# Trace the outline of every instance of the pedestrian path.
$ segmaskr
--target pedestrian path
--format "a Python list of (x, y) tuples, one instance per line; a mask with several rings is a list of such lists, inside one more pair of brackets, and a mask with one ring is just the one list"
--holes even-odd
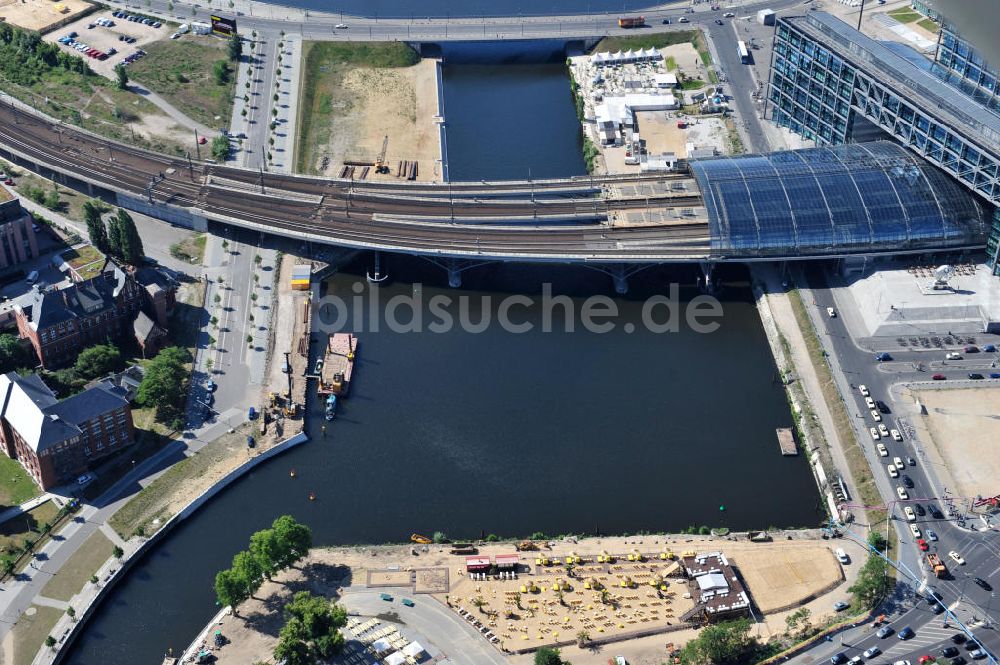
[(277, 78), (279, 98), (276, 102), (269, 96), (278, 113), (275, 117), (278, 125), (271, 135), (275, 142), (271, 149), (274, 159), (271, 165), (271, 170), (290, 174), (295, 166), (294, 149), (296, 140), (297, 102), (299, 98), (299, 86), (302, 49), (302, 36), (289, 34), (281, 39), (282, 48), (279, 53), (281, 73)]

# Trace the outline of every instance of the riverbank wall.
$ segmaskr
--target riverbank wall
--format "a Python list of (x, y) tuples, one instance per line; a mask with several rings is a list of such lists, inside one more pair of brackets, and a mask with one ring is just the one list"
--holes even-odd
[(439, 139), (439, 158), (441, 166), (441, 177), (443, 182), (448, 182), (450, 179), (448, 168), (448, 153), (444, 94), (443, 71), (443, 57), (436, 60), (436, 78), (438, 105), (438, 112), (434, 120), (438, 123)]
[(119, 560), (111, 559), (98, 572), (99, 584), (89, 583), (74, 599), (78, 619), (62, 616), (50, 635), (56, 638), (56, 646), (51, 649), (43, 646), (34, 659), (31, 665), (57, 665), (63, 662), (69, 649), (103, 601), (126, 573), (178, 525), (193, 514), (224, 489), (255, 467), (310, 439), (304, 432), (285, 440), (257, 456), (246, 461), (189, 502), (185, 508), (171, 518), (154, 534), (148, 538), (133, 538), (125, 543), (123, 557)]

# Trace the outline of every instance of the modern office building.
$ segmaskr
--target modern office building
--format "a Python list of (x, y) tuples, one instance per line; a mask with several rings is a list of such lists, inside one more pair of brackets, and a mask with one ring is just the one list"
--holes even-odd
[(1000, 274), (1000, 212), (1000, 117), (985, 106), (974, 102), (955, 87), (946, 85), (929, 70), (883, 44), (869, 38), (837, 18), (822, 12), (810, 12), (808, 16), (783, 18), (777, 22), (767, 111), (775, 122), (824, 146), (890, 137), (944, 171), (989, 205), (993, 220), (987, 243), (988, 261), (995, 274)]
[(945, 23), (940, 30), (939, 39), (932, 71), (943, 80), (953, 85), (977, 102), (994, 111), (1000, 110), (1000, 90), (998, 90), (998, 79), (1000, 75), (970, 43), (955, 32), (951, 26)]

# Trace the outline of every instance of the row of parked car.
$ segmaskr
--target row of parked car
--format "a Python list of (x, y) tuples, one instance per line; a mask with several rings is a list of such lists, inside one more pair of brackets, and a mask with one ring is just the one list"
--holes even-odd
[(157, 29), (162, 27), (162, 23), (154, 19), (133, 15), (121, 10), (118, 10), (112, 13), (112, 16), (124, 20), (150, 26)]
[(116, 49), (112, 48), (105, 52), (76, 40), (78, 35), (75, 31), (57, 39), (59, 43), (74, 49), (87, 56), (99, 60), (106, 60), (108, 57), (117, 53)]

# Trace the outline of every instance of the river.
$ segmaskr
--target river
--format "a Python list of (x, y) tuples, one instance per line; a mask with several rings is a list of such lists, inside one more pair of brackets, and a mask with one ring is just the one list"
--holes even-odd
[[(412, 533), (442, 531), (462, 540), (492, 533), (503, 535), (676, 531), (692, 525), (727, 526), (735, 529), (813, 525), (819, 520), (819, 499), (805, 459), (780, 457), (773, 428), (790, 425), (790, 416), (757, 314), (745, 287), (729, 286), (723, 291), (721, 327), (711, 334), (698, 334), (683, 326), (678, 333), (654, 334), (640, 326), (642, 300), (678, 280), (685, 299), (694, 295), (695, 270), (652, 268), (633, 278), (629, 297), (615, 299), (621, 313), (611, 333), (506, 333), (494, 325), (484, 332), (402, 333), (389, 331), (361, 332), (356, 380), (328, 433), (252, 472), (183, 524), (129, 574), (96, 615), (68, 661), (74, 665), (157, 664), (166, 647), (183, 648), (214, 611), (212, 578), (255, 531), (286, 512), (311, 525), (319, 544), (402, 541)], [(492, 264), (466, 273), (464, 290), (446, 290), (442, 271), (416, 259), (390, 257), (383, 266), (398, 279), (380, 292), (383, 305), (391, 296), (469, 296), (476, 322), (483, 298), (493, 298), (486, 308), (495, 318), (499, 297), (513, 293), (536, 295), (541, 281), (551, 281), (556, 294), (609, 294), (610, 279), (586, 268)], [(358, 277), (342, 273), (329, 284), (333, 293), (347, 293)], [(541, 309), (517, 309), (516, 321), (540, 324)], [(323, 419), (314, 403), (312, 429), (315, 436)], [(735, 267), (722, 280), (746, 279)], [(418, 289), (404, 279), (425, 282)]]

